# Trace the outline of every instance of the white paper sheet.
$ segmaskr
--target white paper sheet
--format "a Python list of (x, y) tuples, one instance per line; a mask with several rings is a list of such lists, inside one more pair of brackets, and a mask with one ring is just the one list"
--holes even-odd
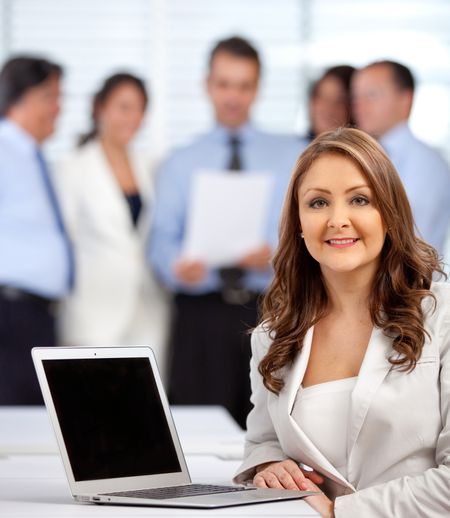
[(265, 234), (271, 191), (273, 187), (273, 177), (270, 173), (258, 172), (233, 173), (229, 171), (199, 171), (193, 178), (191, 188), (185, 237), (182, 257), (201, 260), (210, 266), (216, 267), (233, 265), (246, 254), (266, 243)]

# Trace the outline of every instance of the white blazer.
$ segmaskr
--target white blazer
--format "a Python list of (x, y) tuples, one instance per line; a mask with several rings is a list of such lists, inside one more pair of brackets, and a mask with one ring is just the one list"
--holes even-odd
[(149, 162), (141, 155), (130, 151), (130, 158), (143, 203), (143, 212), (140, 216), (138, 229), (133, 226), (128, 205), (111, 169), (99, 142), (95, 140), (78, 149), (64, 161), (56, 172), (55, 181), (69, 233), (73, 242), (76, 262), (75, 290), (62, 305), (60, 316), (60, 331), (62, 343), (71, 345), (146, 344), (153, 346), (161, 367), (164, 360), (168, 305), (165, 293), (156, 283), (145, 262), (144, 244), (149, 228), (149, 213), (153, 191), (152, 169)]
[(390, 364), (387, 359), (393, 352), (390, 340), (377, 327), (373, 331), (352, 396), (349, 420), (347, 481), (321, 453), (292, 417), (291, 412), (308, 363), (313, 333), (313, 329), (309, 330), (305, 338), (302, 351), (289, 369), (284, 370), (285, 385), (278, 396), (268, 391), (263, 384), (257, 369), (271, 342), (267, 332), (260, 326), (252, 334), (253, 357), (251, 363), (252, 400), (254, 407), (248, 418), (244, 461), (236, 474), (235, 481), (239, 483), (249, 482), (255, 474), (255, 467), (262, 463), (290, 458), (310, 466), (326, 477), (324, 492), (331, 498), (335, 498), (335, 515), (339, 518), (383, 517), (402, 518), (431, 517), (442, 518), (450, 515), (450, 284), (434, 283), (431, 288), (437, 300), (436, 310), (432, 312), (432, 301), (429, 297), (422, 303), (426, 316), (425, 325), (430, 335), (415, 369), (410, 373), (401, 372)]

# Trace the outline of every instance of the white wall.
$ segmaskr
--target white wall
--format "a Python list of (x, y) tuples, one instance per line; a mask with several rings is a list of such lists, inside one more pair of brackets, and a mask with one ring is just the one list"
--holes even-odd
[(151, 112), (140, 139), (140, 145), (150, 149), (157, 156), (176, 145), (186, 142), (210, 124), (211, 114), (203, 93), (203, 80), (208, 52), (217, 39), (238, 33), (251, 39), (260, 48), (264, 64), (264, 73), (261, 93), (254, 115), (258, 123), (270, 130), (280, 132), (304, 132), (307, 126), (305, 97), (308, 84), (329, 64), (348, 63), (359, 66), (376, 59), (389, 58), (403, 61), (414, 70), (419, 83), (412, 120), (413, 129), (419, 136), (442, 150), (450, 158), (450, 5), (446, 0), (248, 0), (0, 0), (0, 57), (2, 61), (13, 53), (24, 52), (42, 53), (66, 66), (63, 111), (57, 133), (48, 146), (50, 155), (56, 159), (73, 146), (77, 135), (87, 129), (91, 95), (106, 75), (123, 68), (140, 75), (149, 82), (152, 92)]

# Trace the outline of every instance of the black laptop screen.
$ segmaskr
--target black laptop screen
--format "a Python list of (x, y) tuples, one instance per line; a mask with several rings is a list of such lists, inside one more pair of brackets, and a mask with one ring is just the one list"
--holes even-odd
[(75, 480), (82, 481), (180, 472), (181, 469), (150, 364), (147, 358), (101, 358), (95, 359), (43, 360), (43, 364), (57, 414)]

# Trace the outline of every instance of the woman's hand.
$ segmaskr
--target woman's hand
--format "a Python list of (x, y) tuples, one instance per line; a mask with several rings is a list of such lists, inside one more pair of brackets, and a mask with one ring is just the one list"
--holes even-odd
[[(326, 518), (334, 518), (334, 504), (325, 494), (321, 493), (321, 494), (313, 496), (305, 497), (304, 500), (315, 510), (320, 513), (321, 517)], [(304, 486), (306, 487), (302, 490), (313, 491), (320, 491), (316, 484), (311, 481), (313, 480), (305, 479)]]
[(253, 479), (253, 483), (256, 487), (298, 490), (306, 490), (306, 481), (310, 480), (316, 484), (321, 484), (324, 480), (317, 472), (313, 471), (302, 470), (295, 461), (289, 459), (279, 462), (271, 462), (259, 465), (256, 470), (257, 472)]
[[(314, 471), (302, 470), (296, 462), (291, 459), (279, 462), (272, 462), (261, 465), (257, 467), (257, 473), (253, 479), (253, 484), (258, 487), (308, 491), (321, 491), (317, 484), (323, 483), (323, 477)], [(305, 501), (325, 518), (334, 518), (334, 509), (333, 502), (322, 493), (316, 496), (305, 497)]]

